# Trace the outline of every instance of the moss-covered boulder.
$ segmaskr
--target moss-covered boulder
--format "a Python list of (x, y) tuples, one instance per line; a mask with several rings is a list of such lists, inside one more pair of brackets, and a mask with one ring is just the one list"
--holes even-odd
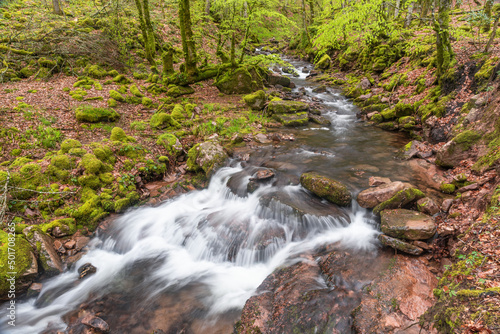
[(309, 105), (306, 103), (298, 101), (273, 100), (269, 102), (267, 111), (271, 114), (290, 114), (304, 112), (309, 112)]
[(93, 154), (88, 153), (83, 156), (81, 161), (80, 164), (84, 169), (87, 174), (98, 174), (102, 169), (104, 165), (103, 164), (97, 157)]
[(38, 252), (38, 258), (42, 269), (45, 275), (52, 276), (61, 273), (63, 270), (63, 265), (60, 257), (55, 249), (53, 245), (54, 241), (51, 237), (35, 226), (30, 226), (23, 230), (23, 233), (26, 237), (29, 242)]
[(185, 86), (169, 85), (168, 88), (167, 95), (175, 98), (183, 95), (193, 94), (195, 92), (193, 88), (189, 86)]
[(176, 121), (180, 122), (186, 119), (186, 117), (184, 107), (180, 104), (176, 104), (173, 109), (171, 113), (172, 119), (173, 117)]
[(420, 199), (425, 197), (425, 194), (417, 188), (411, 188), (413, 187), (401, 190), (388, 200), (381, 203), (376, 206), (373, 210), (374, 214), (379, 214), (382, 210), (391, 209), (403, 208), (411, 204), (412, 204)]
[(495, 68), (498, 66), (498, 62), (499, 58), (498, 57), (494, 57), (490, 59), (489, 59), (482, 65), (480, 69), (474, 76), (474, 81), (479, 90), (483, 90), (485, 89), (487, 84), (494, 75)]
[(402, 182), (397, 181), (383, 184), (375, 187), (371, 187), (360, 192), (357, 197), (357, 201), (360, 206), (364, 208), (373, 208), (382, 203), (390, 199), (402, 190), (409, 187)]
[(253, 110), (255, 110), (259, 111), (263, 109), (265, 105), (266, 101), (266, 95), (264, 91), (263, 90), (259, 90), (259, 91), (247, 95), (243, 97), (243, 99), (247, 105), (248, 106)]
[(127, 136), (124, 130), (119, 127), (114, 127), (111, 132), (110, 139), (112, 141), (117, 141), (125, 143), (128, 142), (133, 142), (137, 141), (131, 136)]
[(341, 206), (350, 206), (352, 198), (351, 194), (346, 186), (340, 182), (335, 180), (319, 174), (315, 172), (308, 172), (302, 174), (300, 178), (300, 182), (302, 186), (321, 198), (324, 198), (331, 202)]
[(382, 234), (378, 236), (378, 240), (380, 241), (382, 245), (401, 251), (405, 253), (417, 256), (423, 253), (423, 249), (410, 243), (403, 241), (399, 239), (388, 236), (384, 234)]
[(81, 122), (97, 123), (98, 122), (113, 122), (119, 119), (120, 115), (112, 109), (106, 108), (97, 108), (90, 105), (83, 105), (78, 107), (75, 111), (75, 115), (77, 120)]
[(0, 299), (4, 299), (11, 292), (26, 290), (32, 282), (38, 275), (38, 264), (32, 248), (26, 239), (21, 235), (15, 235), (13, 227), (6, 232), (0, 229)]
[(175, 157), (181, 154), (183, 151), (182, 145), (179, 140), (175, 135), (168, 133), (166, 133), (159, 136), (157, 141), (156, 143), (161, 146), (167, 150), (168, 154)]
[(41, 225), (40, 228), (44, 233), (49, 233), (53, 236), (58, 238), (70, 235), (73, 235), (76, 231), (76, 221), (72, 218), (64, 218), (62, 219), (58, 219)]
[(60, 153), (67, 153), (72, 149), (77, 148), (81, 148), (82, 146), (81, 142), (77, 140), (73, 139), (65, 139), (61, 144), (60, 149)]
[(170, 115), (166, 113), (162, 112), (158, 113), (156, 113), (151, 117), (150, 122), (150, 126), (155, 129), (171, 129), (173, 130), (178, 129), (181, 127), (179, 123)]
[(473, 154), (470, 150), (471, 147), (478, 142), (481, 138), (481, 134), (475, 131), (471, 130), (466, 130), (459, 134), (440, 148), (436, 154), (436, 164), (442, 167), (447, 167), (451, 168), (456, 166), (463, 160), (467, 159)]
[(396, 209), (394, 210), (385, 210), (381, 212), (381, 231), (386, 234), (395, 238), (413, 240), (425, 240), (431, 238), (436, 232), (436, 226), (433, 220), (430, 216), (414, 211), (403, 209)]
[(223, 94), (248, 94), (264, 88), (263, 79), (264, 71), (254, 66), (243, 66), (245, 67), (240, 67), (235, 70), (231, 70), (227, 71), (217, 78), (215, 85)]
[(218, 143), (214, 141), (208, 141), (203, 143), (195, 145), (189, 150), (188, 154), (187, 167), (189, 171), (196, 171), (203, 170), (207, 176), (210, 176), (217, 168), (222, 167), (225, 161), (228, 157), (222, 146)]
[(325, 54), (320, 58), (316, 64), (316, 67), (320, 69), (324, 70), (329, 68), (331, 63), (331, 59), (329, 55)]
[(273, 115), (273, 118), (284, 125), (289, 127), (304, 126), (308, 124), (309, 118), (308, 113), (306, 112), (298, 112), (300, 113), (288, 114), (277, 114)]
[(107, 75), (107, 71), (103, 69), (98, 65), (88, 65), (85, 69), (84, 71), (88, 76), (93, 78), (98, 79), (105, 77)]
[(270, 73), (267, 78), (268, 84), (273, 86), (278, 85), (280, 85), (284, 87), (290, 87), (291, 83), (291, 81), (289, 77), (280, 75), (274, 73)]

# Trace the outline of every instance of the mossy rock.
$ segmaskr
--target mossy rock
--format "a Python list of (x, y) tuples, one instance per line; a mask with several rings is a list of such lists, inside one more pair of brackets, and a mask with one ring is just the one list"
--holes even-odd
[(64, 170), (68, 170), (72, 169), (71, 166), (71, 162), (70, 158), (66, 155), (56, 155), (51, 158), (51, 165), (55, 166), (56, 168)]
[(0, 297), (5, 298), (11, 289), (11, 285), (13, 291), (19, 292), (26, 289), (38, 275), (38, 267), (36, 258), (33, 253), (32, 247), (23, 236), (15, 233), (14, 227), (6, 232), (0, 229)]
[(393, 209), (404, 208), (409, 205), (417, 201), (422, 198), (426, 197), (423, 192), (416, 188), (408, 188), (402, 190), (395, 194), (392, 198), (377, 205), (373, 210), (374, 214), (378, 214), (382, 211), (388, 209)]
[(412, 244), (401, 240), (396, 238), (391, 237), (384, 234), (379, 234), (378, 239), (382, 245), (390, 247), (403, 252), (409, 254), (417, 256), (422, 254), (423, 253), (423, 249)]
[(269, 114), (291, 114), (296, 113), (305, 112), (309, 111), (309, 106), (307, 103), (298, 101), (273, 100), (272, 100), (269, 104), (267, 110)]
[(490, 80), (491, 79), (489, 78), (494, 79), (494, 71), (497, 66), (498, 66), (498, 62), (499, 58), (498, 57), (494, 57), (490, 59), (489, 59), (482, 65), (480, 69), (474, 76), (474, 80), (479, 90), (483, 90), (485, 89), (487, 84)]
[(264, 88), (263, 79), (267, 74), (265, 71), (255, 66), (244, 66), (236, 69), (227, 71), (217, 78), (215, 84), (219, 91), (225, 94), (248, 94)]
[(450, 194), (454, 193), (456, 189), (456, 186), (454, 184), (442, 183), (441, 182), (440, 189), (443, 193)]
[(94, 154), (86, 153), (82, 158), (81, 163), (80, 161), (81, 166), (85, 169), (85, 172), (89, 174), (98, 174), (101, 169), (103, 168), (103, 164), (101, 160), (97, 159), (97, 158)]
[(266, 95), (264, 91), (263, 90), (259, 90), (259, 91), (244, 96), (243, 99), (248, 106), (253, 110), (259, 111), (263, 109), (265, 105), (266, 101)]
[(120, 116), (115, 110), (107, 108), (94, 107), (90, 105), (83, 105), (78, 107), (75, 111), (75, 115), (77, 120), (81, 122), (95, 123), (100, 122), (113, 122), (119, 119)]
[(77, 232), (75, 219), (71, 218), (64, 218), (62, 219), (58, 219), (51, 222), (40, 225), (39, 224), (39, 228), (45, 233), (49, 233), (55, 237), (62, 237), (72, 235)]
[(309, 121), (309, 117), (307, 112), (298, 112), (300, 113), (288, 114), (277, 114), (273, 115), (273, 118), (284, 125), (290, 127), (303, 126), (307, 125)]
[(404, 117), (406, 116), (410, 116), (415, 112), (414, 107), (414, 105), (410, 104), (406, 104), (402, 102), (400, 102), (396, 104), (394, 108), (395, 112), (395, 117), (398, 118)]
[(377, 126), (384, 130), (389, 131), (393, 131), (398, 129), (398, 127), (396, 123), (394, 122), (382, 122), (384, 123), (379, 123)]
[(392, 109), (387, 109), (381, 112), (381, 116), (382, 116), (384, 120), (388, 121), (393, 119), (396, 118), (396, 114), (395, 109), (394, 109), (390, 108)]
[(326, 177), (314, 172), (310, 172), (306, 173), (303, 173), (300, 178), (300, 182), (302, 186), (321, 198), (324, 198), (331, 202), (341, 206), (348, 206), (351, 204), (352, 198), (351, 194), (346, 186), (340, 182), (330, 178)]
[(116, 101), (124, 103), (126, 100), (124, 96), (117, 91), (115, 90), (109, 90), (110, 98)]
[(182, 105), (180, 104), (176, 104), (173, 109), (171, 113), (172, 118), (173, 118), (177, 121), (182, 121), (186, 119), (186, 117), (184, 109)]
[(107, 76), (107, 71), (103, 69), (98, 65), (88, 65), (85, 69), (84, 71), (88, 76), (96, 79), (100, 79), (106, 76)]
[(399, 118), (398, 122), (400, 126), (401, 127), (406, 130), (411, 130), (415, 127), (416, 123), (416, 121), (415, 117), (411, 116), (407, 116)]
[(81, 148), (82, 146), (81, 142), (77, 140), (73, 139), (65, 139), (61, 144), (60, 149), (60, 153), (68, 153), (71, 149), (76, 148)]
[(377, 123), (379, 123), (383, 122), (384, 118), (383, 117), (380, 113), (377, 113), (373, 115), (370, 119), (370, 121)]
[(147, 97), (143, 97), (141, 101), (141, 103), (144, 107), (149, 108), (150, 108), (150, 109), (154, 107), (154, 104), (152, 100), (151, 99)]
[(136, 141), (135, 138), (131, 137), (132, 136), (127, 136), (124, 130), (118, 127), (114, 127), (111, 132), (110, 140), (112, 141), (125, 142), (134, 142)]
[(192, 94), (195, 92), (193, 88), (189, 86), (185, 86), (169, 85), (168, 90), (166, 93), (168, 96), (173, 97), (178, 97), (184, 95)]
[(116, 76), (112, 79), (113, 82), (124, 85), (127, 84), (131, 83), (131, 80), (129, 79), (125, 76), (121, 74), (120, 74)]
[(44, 57), (42, 57), (38, 59), (38, 64), (42, 67), (48, 69), (52, 69), (56, 67), (57, 65), (57, 63), (55, 61), (48, 59)]
[(222, 167), (224, 163), (228, 156), (221, 145), (213, 141), (209, 141), (193, 146), (188, 152), (187, 167), (189, 171), (193, 171), (194, 172), (202, 170), (204, 171), (206, 176), (210, 176), (217, 168)]
[(180, 124), (170, 115), (166, 113), (162, 112), (158, 113), (156, 113), (151, 117), (150, 122), (150, 126), (155, 129), (177, 129), (181, 128)]
[(33, 69), (29, 67), (24, 67), (26, 68), (22, 68), (19, 72), (20, 77), (23, 78), (27, 78), (31, 77), (34, 73), (34, 71)]
[(111, 98), (110, 97), (107, 101), (108, 106), (112, 108), (117, 106), (118, 104), (118, 103), (115, 99)]
[(165, 148), (170, 155), (175, 157), (179, 155), (183, 152), (182, 146), (178, 138), (174, 135), (169, 133), (166, 133), (159, 136), (157, 141), (156, 143), (161, 146)]
[(325, 70), (329, 68), (331, 63), (331, 59), (329, 55), (325, 54), (320, 58), (316, 64), (316, 67), (320, 69)]

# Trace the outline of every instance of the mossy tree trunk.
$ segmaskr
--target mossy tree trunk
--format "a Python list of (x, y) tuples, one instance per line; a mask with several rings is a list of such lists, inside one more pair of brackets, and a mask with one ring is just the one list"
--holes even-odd
[(149, 4), (148, 0), (134, 0), (138, 11), (141, 31), (142, 33), (145, 45), (146, 57), (149, 63), (153, 66), (155, 66), (154, 58), (156, 50), (156, 44), (153, 29), (150, 18), (149, 8)]
[(195, 43), (191, 26), (190, 1), (188, 0), (179, 0), (179, 17), (182, 43), (185, 61), (185, 73), (189, 76), (196, 76), (197, 72), (197, 66), (196, 68), (197, 59)]
[(168, 44), (166, 45), (168, 46), (164, 47), (164, 51), (162, 55), (163, 67), (163, 74), (165, 77), (170, 75), (174, 73), (173, 62), (173, 49), (172, 45)]
[(404, 27), (406, 28), (410, 27), (412, 20), (413, 11), (414, 7), (414, 2), (410, 3), (408, 8), (407, 15), (405, 21)]
[(302, 21), (302, 39), (301, 37), (302, 44), (302, 48), (305, 48), (310, 45), (310, 37), (308, 31), (307, 20), (306, 5), (305, 0), (301, 1)]
[(496, 16), (492, 31), (491, 31), (489, 40), (485, 48), (484, 52), (487, 53), (488, 53), (491, 46), (494, 40), (500, 19), (500, 12), (498, 12), (498, 13)]
[(494, 0), (486, 0), (485, 3), (484, 8), (484, 12), (486, 19), (486, 21), (484, 25), (483, 26), (483, 30), (484, 32), (488, 32), (490, 29), (491, 20), (493, 3), (494, 3)]
[(52, 0), (53, 8), (55, 14), (59, 15), (63, 15), (63, 12), (60, 6), (59, 0)]
[(436, 34), (437, 60), (437, 79), (440, 84), (443, 76), (449, 68), (454, 56), (450, 40), (449, 27), (450, 21), (451, 0), (436, 0), (436, 3), (439, 7), (438, 13), (434, 18), (434, 30)]

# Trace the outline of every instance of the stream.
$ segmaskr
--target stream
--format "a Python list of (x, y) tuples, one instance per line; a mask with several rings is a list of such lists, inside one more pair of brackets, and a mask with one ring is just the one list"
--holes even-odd
[[(317, 198), (299, 185), (301, 173), (313, 170), (345, 183), (354, 195), (368, 187), (369, 176), (383, 176), (395, 181), (412, 182), (410, 170), (404, 162), (394, 159), (395, 152), (407, 142), (403, 134), (386, 132), (357, 120), (356, 107), (337, 90), (331, 89), (324, 93), (311, 92), (318, 84), (306, 80), (302, 68), (312, 66), (306, 62), (289, 60), (300, 75), (290, 79), (296, 84), (295, 93), (304, 86), (306, 93), (304, 99), (318, 98), (324, 106), (323, 116), (332, 121), (330, 126), (313, 125), (281, 131), (295, 135), (296, 140), (282, 142), (278, 145), (264, 145), (256, 150), (249, 150), (249, 160), (232, 159), (212, 177), (207, 189), (191, 192), (167, 201), (157, 207), (137, 208), (122, 215), (105, 234), (94, 237), (87, 252), (72, 269), (45, 281), (39, 297), (17, 302), (17, 321), (15, 329), (0, 327), (0, 333), (34, 334), (66, 329), (65, 321), (78, 316), (71, 310), (77, 310), (84, 304), (100, 310), (112, 333), (150, 333), (157, 328), (174, 333), (189, 327), (189, 333), (231, 333), (245, 303), (267, 276), (277, 268), (300, 261), (299, 256), (324, 245), (339, 243), (344, 249), (376, 255), (378, 248), (378, 223), (370, 211), (359, 207), (354, 200), (350, 208), (341, 208)], [(272, 169), (276, 174), (272, 181), (261, 185), (251, 194), (246, 189), (252, 175), (264, 168)], [(77, 267), (89, 262), (97, 268), (97, 273), (78, 281)], [(5, 318), (5, 307), (2, 307), (1, 316)]]

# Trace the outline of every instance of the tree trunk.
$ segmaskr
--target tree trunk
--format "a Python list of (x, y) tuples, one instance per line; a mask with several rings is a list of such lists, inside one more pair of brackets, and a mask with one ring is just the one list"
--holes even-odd
[(154, 56), (156, 48), (153, 30), (152, 25), (150, 20), (149, 11), (148, 0), (135, 0), (136, 7), (138, 11), (139, 17), (140, 26), (144, 41), (145, 47), (146, 57), (151, 66), (155, 66)]
[(314, 0), (308, 0), (310, 11), (310, 20), (311, 24), (313, 22), (315, 17), (315, 13)]
[(61, 9), (60, 5), (59, 0), (52, 0), (54, 13), (58, 15), (63, 15), (63, 11)]
[(500, 13), (498, 13), (495, 19), (495, 22), (494, 22), (492, 31), (491, 31), (489, 40), (485, 48), (484, 52), (487, 53), (488, 53), (491, 46), (494, 40), (500, 19)]
[(400, 8), (401, 2), (401, 0), (396, 0), (395, 10), (394, 15), (394, 19), (398, 19), (397, 18), (399, 15)]
[(163, 67), (163, 76), (165, 77), (170, 75), (174, 73), (175, 72), (173, 66), (173, 49), (171, 45), (168, 45), (164, 48), (165, 50), (162, 55)]
[(486, 17), (486, 21), (484, 25), (483, 26), (483, 30), (484, 32), (488, 32), (490, 30), (491, 18), (492, 12), (492, 8), (494, 0), (486, 0), (484, 7), (484, 13)]
[(414, 5), (413, 3), (410, 3), (407, 14), (404, 27), (406, 28), (410, 27), (412, 21), (412, 17)]
[(310, 44), (310, 42), (307, 25), (307, 18), (306, 9), (305, 0), (302, 0), (301, 5), (302, 3), (302, 29), (303, 27), (302, 36), (302, 47), (305, 48)]
[(185, 73), (189, 76), (196, 76), (197, 72), (197, 66), (196, 68), (197, 59), (195, 43), (191, 26), (190, 5), (190, 0), (179, 0), (179, 16), (181, 35), (183, 49), (185, 61)]
[(449, 29), (450, 17), (449, 15), (451, 7), (451, 0), (436, 0), (436, 4), (439, 4), (439, 9), (437, 15), (434, 19), (434, 30), (436, 34), (437, 58), (437, 78), (439, 83), (441, 83), (441, 79), (448, 69), (453, 59), (453, 53), (450, 40)]
[(210, 15), (211, 4), (211, 0), (206, 0), (205, 3), (205, 14), (207, 18), (207, 20)]

